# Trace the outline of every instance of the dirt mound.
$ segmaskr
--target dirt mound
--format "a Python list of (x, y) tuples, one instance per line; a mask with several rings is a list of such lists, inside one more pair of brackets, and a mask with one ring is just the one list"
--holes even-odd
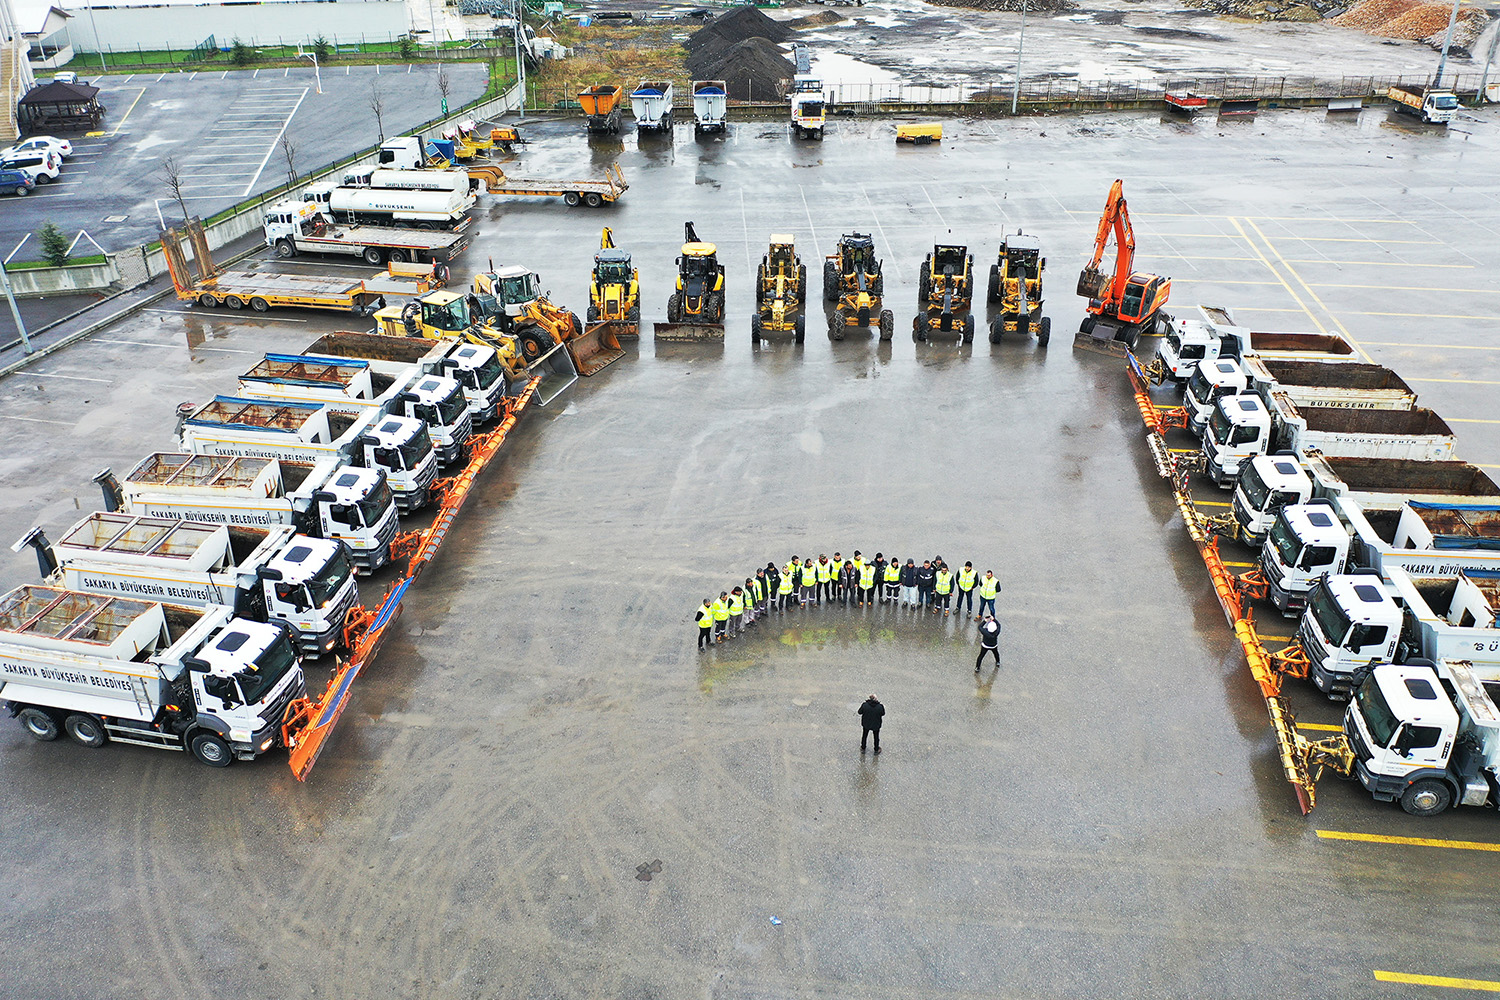
[(754, 6), (743, 6), (721, 15), (690, 36), (683, 44), (691, 53), (705, 46), (723, 47), (754, 38), (768, 39), (773, 42), (783, 42), (791, 36), (791, 30), (783, 24), (770, 18)]
[(941, 6), (999, 12), (1021, 12), (1023, 1), (1027, 13), (1056, 13), (1076, 10), (1078, 5), (1070, 0), (928, 0), (933, 4)]
[[(1332, 23), (1360, 29), (1374, 35), (1422, 42), (1436, 47), (1442, 44), (1451, 10), (1451, 4), (1416, 0), (1364, 0), (1340, 16), (1332, 19)], [(1460, 6), (1452, 44), (1468, 50), (1491, 20), (1483, 9)]]
[(689, 52), (686, 67), (695, 79), (725, 79), (730, 99), (752, 101), (768, 101), (783, 98), (796, 69), (775, 43), (765, 38), (753, 37), (721, 48), (717, 46), (700, 46), (698, 50)]
[(789, 20), (781, 23), (790, 28), (803, 29), (825, 26), (842, 22), (848, 19), (831, 10), (825, 10), (808, 16)]

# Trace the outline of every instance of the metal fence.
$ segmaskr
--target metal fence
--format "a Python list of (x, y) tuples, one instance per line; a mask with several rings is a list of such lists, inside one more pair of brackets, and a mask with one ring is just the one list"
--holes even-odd
[[(1399, 86), (1420, 90), (1431, 82), (1428, 76), (1318, 78), (1309, 76), (1220, 76), (1140, 81), (1087, 81), (1055, 77), (1022, 80), (1018, 101), (1025, 106), (1079, 104), (1086, 105), (1143, 103), (1162, 100), (1168, 92), (1188, 91), (1215, 99), (1303, 102), (1340, 97), (1383, 97), (1388, 87)], [(1007, 112), (1015, 90), (1014, 79), (960, 83), (945, 86), (874, 82), (865, 83), (829, 82), (823, 88), (832, 104), (867, 112), (911, 106), (1002, 105)], [(576, 96), (582, 86), (531, 86), (527, 106), (534, 111), (578, 111)], [(1451, 78), (1450, 87), (1461, 95), (1473, 96), (1479, 90), (1479, 74)], [(773, 94), (752, 94), (751, 104), (770, 104), (786, 99), (784, 87)], [(690, 103), (679, 103), (679, 113), (692, 110)], [(678, 94), (686, 96), (689, 88), (681, 87)]]
[[(157, 49), (104, 47), (103, 52), (78, 52), (68, 68), (76, 69), (102, 66), (111, 71), (119, 69), (168, 69), (177, 67), (237, 69), (252, 68), (261, 63), (296, 59), (300, 53), (314, 53), (316, 39), (278, 38), (272, 39), (246, 40), (242, 42), (249, 53), (249, 61), (242, 66), (234, 62), (230, 50), (221, 43), (211, 49), (201, 45), (188, 49)], [(460, 53), (464, 59), (515, 57), (508, 30), (503, 37), (496, 39), (492, 33), (443, 42), (436, 48), (431, 41), (398, 35), (372, 36), (360, 35), (325, 40), (326, 50), (318, 56), (322, 65), (334, 65), (341, 61), (367, 62), (371, 57), (388, 57), (393, 61), (412, 62), (452, 59)]]

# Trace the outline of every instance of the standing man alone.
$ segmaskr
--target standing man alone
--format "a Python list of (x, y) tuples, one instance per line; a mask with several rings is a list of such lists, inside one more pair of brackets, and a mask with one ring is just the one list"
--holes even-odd
[(986, 654), (993, 655), (996, 669), (999, 665), (998, 654), (998, 639), (1001, 629), (1000, 625), (993, 615), (985, 615), (979, 628), (980, 636), (980, 649), (975, 664), (974, 670), (976, 674), (980, 672), (980, 666)]
[(874, 754), (880, 754), (880, 731), (885, 710), (873, 693), (863, 702), (856, 712), (860, 716), (862, 728), (861, 753), (865, 752), (868, 738), (873, 734), (874, 740)]

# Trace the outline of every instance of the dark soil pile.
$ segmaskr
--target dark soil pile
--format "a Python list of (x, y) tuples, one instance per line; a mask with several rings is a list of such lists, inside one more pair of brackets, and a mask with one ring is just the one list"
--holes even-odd
[(759, 37), (752, 37), (723, 47), (705, 45), (690, 51), (686, 61), (687, 68), (695, 79), (721, 79), (725, 81), (730, 99), (746, 101), (765, 101), (781, 99), (786, 93), (796, 68), (773, 41)]
[(1026, 13), (1056, 13), (1076, 10), (1078, 5), (1070, 0), (928, 0), (934, 5), (988, 11), (1021, 13), (1023, 1)]
[(825, 10), (818, 13), (782, 22), (787, 27), (797, 29), (815, 28), (843, 22), (846, 18), (831, 10)]
[(770, 18), (754, 6), (743, 6), (721, 15), (690, 36), (683, 44), (691, 54), (704, 47), (725, 48), (733, 44), (753, 38), (761, 38), (776, 42), (786, 41), (791, 35), (791, 30), (783, 24)]

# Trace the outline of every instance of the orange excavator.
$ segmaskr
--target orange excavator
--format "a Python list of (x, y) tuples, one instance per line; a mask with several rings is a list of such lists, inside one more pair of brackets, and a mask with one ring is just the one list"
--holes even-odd
[[(1135, 242), (1121, 180), (1117, 179), (1112, 185), (1098, 228), (1091, 260), (1079, 275), (1077, 294), (1088, 298), (1087, 314), (1075, 339), (1074, 347), (1121, 357), (1134, 348), (1140, 335), (1152, 333), (1159, 326), (1164, 333), (1170, 326), (1171, 318), (1161, 311), (1169, 299), (1170, 278), (1131, 271), (1135, 252)], [(1112, 232), (1115, 245), (1115, 265), (1113, 275), (1103, 274), (1099, 268)]]

